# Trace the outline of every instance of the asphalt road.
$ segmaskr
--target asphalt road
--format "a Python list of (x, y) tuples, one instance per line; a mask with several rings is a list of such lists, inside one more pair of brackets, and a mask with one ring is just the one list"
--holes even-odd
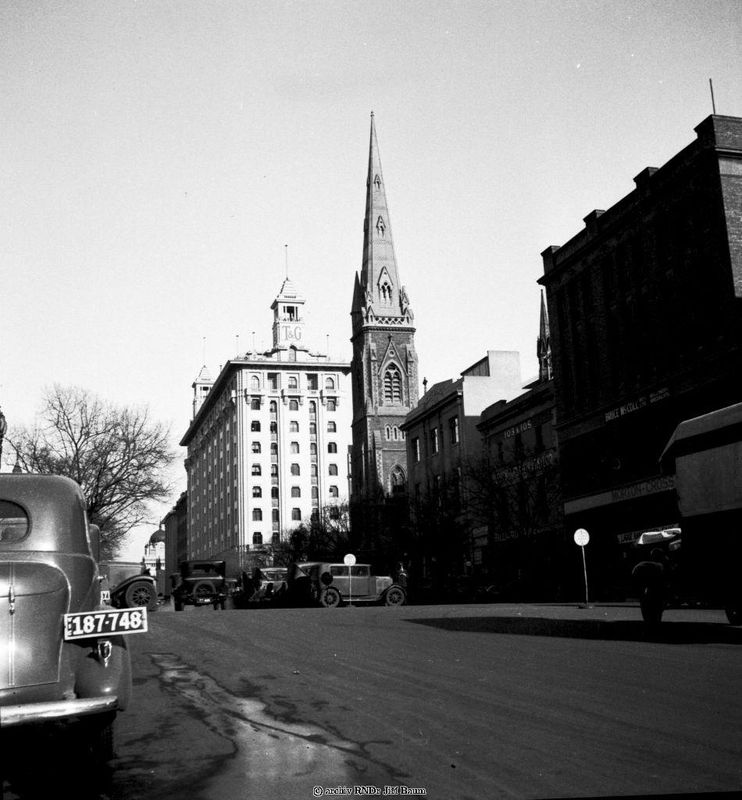
[(136, 677), (134, 705), (117, 722), (117, 756), (107, 783), (95, 796), (109, 798), (300, 800), (318, 796), (360, 796), (361, 791), (447, 799), (579, 797), (739, 791), (742, 787), (742, 630), (726, 625), (720, 611), (672, 611), (657, 632), (648, 632), (635, 608), (479, 605), (222, 611), (188, 608), (181, 615), (162, 610), (150, 616), (150, 633), (130, 637)]

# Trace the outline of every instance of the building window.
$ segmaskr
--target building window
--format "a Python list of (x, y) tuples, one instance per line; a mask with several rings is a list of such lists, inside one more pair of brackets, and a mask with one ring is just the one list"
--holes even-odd
[(328, 453), (337, 453), (337, 444), (334, 442), (329, 442), (327, 446), (327, 449)]
[(274, 499), (278, 499), (279, 497), (279, 488), (275, 486), (271, 487), (271, 498)]
[(259, 486), (254, 486), (252, 489), (252, 494), (253, 498), (258, 498), (262, 497), (262, 488)]
[(268, 373), (268, 385), (270, 390), (276, 391), (279, 386), (279, 377), (277, 373)]
[(270, 402), (269, 406), (270, 414), (275, 416), (276, 414), (277, 416), (277, 402), (274, 400)]
[(335, 389), (335, 382), (333, 378), (331, 377), (327, 377), (325, 381), (325, 389), (329, 391), (334, 391)]
[(449, 421), (450, 431), (450, 440), (452, 444), (458, 444), (460, 440), (459, 437), (459, 419), (457, 415), (456, 417), (452, 417)]
[(272, 509), (272, 523), (276, 524), (279, 523), (280, 519), (279, 510), (277, 509)]
[(310, 435), (316, 435), (317, 431), (317, 427), (315, 422), (310, 422), (309, 427), (309, 431)]
[(252, 520), (255, 521), (262, 521), (263, 517), (262, 514), (262, 510), (258, 508), (252, 510)]
[(301, 510), (302, 509), (294, 507), (296, 508), (292, 508), (292, 520), (295, 521), (301, 521)]
[(388, 442), (391, 438), (391, 427), (387, 425), (386, 427), (385, 425), (385, 437)]
[(301, 491), (300, 487), (294, 485), (291, 489), (291, 496), (292, 498), (296, 498), (301, 497)]
[(277, 456), (278, 452), (278, 446), (277, 442), (271, 442), (270, 445), (270, 454), (273, 455)]
[(258, 375), (253, 375), (250, 379), (250, 387), (252, 391), (260, 391), (260, 379)]
[(412, 439), (412, 444), (414, 459), (416, 462), (420, 462), (420, 442), (418, 436)]
[(269, 425), (269, 430), (271, 434), (273, 434), (277, 433), (278, 429), (277, 422), (275, 421), (271, 421)]
[(289, 410), (292, 411), (298, 411), (299, 409), (299, 405), (298, 400), (292, 398), (289, 402)]
[(259, 398), (253, 398), (252, 397), (250, 406), (252, 411), (259, 411), (261, 407), (261, 402)]
[(317, 464), (311, 464), (310, 467), (310, 476), (313, 477), (317, 477), (318, 475), (318, 471)]
[(251, 474), (254, 476), (259, 476), (262, 474), (261, 471), (261, 465), (259, 464), (253, 464), (251, 468)]
[(261, 426), (260, 421), (256, 420), (252, 420), (251, 423), (251, 432), (260, 432), (261, 428)]
[(328, 399), (326, 403), (326, 407), (328, 411), (330, 411), (334, 412), (336, 409), (336, 401), (333, 399)]
[(261, 453), (261, 446), (260, 442), (254, 441), (251, 446), (252, 453), (256, 453), (257, 454)]
[(434, 454), (439, 452), (439, 447), (438, 428), (434, 427), (431, 432), (431, 449)]
[(329, 493), (330, 497), (337, 498), (339, 497), (339, 490), (337, 486), (333, 485), (332, 484), (329, 488)]
[(252, 539), (253, 545), (262, 545), (263, 543), (263, 538), (261, 533), (260, 532), (256, 532), (255, 534), (254, 532)]
[(290, 376), (288, 379), (288, 386), (289, 390), (294, 390), (294, 391), (298, 389), (298, 378), (295, 376)]
[(338, 468), (336, 464), (330, 464), (328, 468), (328, 474), (331, 476), (337, 476), (338, 474)]
[(317, 500), (319, 495), (318, 488), (315, 484), (311, 488), (311, 497), (313, 501)]
[(402, 403), (402, 380), (399, 368), (395, 364), (391, 364), (387, 369), (384, 375), (384, 401), (389, 404)]
[(310, 455), (316, 456), (317, 454), (317, 445), (315, 442), (311, 442), (310, 445)]
[(300, 451), (299, 443), (293, 440), (290, 444), (290, 450), (291, 454), (298, 454)]
[(318, 378), (316, 374), (308, 374), (307, 377), (307, 386), (309, 390), (316, 391), (318, 388)]
[(328, 421), (327, 426), (327, 432), (331, 433), (335, 433), (337, 430), (337, 425), (335, 421)]
[(299, 422), (294, 420), (293, 419), (290, 423), (290, 432), (299, 432)]
[(295, 463), (292, 463), (290, 469), (291, 475), (295, 476), (299, 476), (300, 474), (300, 469), (299, 464)]

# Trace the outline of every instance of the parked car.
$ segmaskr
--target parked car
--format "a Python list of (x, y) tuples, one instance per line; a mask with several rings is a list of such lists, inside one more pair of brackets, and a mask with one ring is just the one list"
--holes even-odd
[(287, 587), (287, 577), (288, 569), (284, 567), (267, 567), (255, 570), (251, 583), (252, 594), (248, 597), (248, 603), (262, 605), (279, 603), (285, 594)]
[(180, 563), (180, 571), (176, 578), (176, 584), (173, 588), (172, 594), (175, 611), (182, 611), (185, 605), (201, 606), (212, 605), (216, 610), (225, 608), (227, 595), (226, 566), (226, 561), (191, 560)]
[(100, 530), (87, 522), (83, 492), (74, 481), (60, 476), (13, 474), (0, 476), (0, 654), (0, 732), (15, 726), (72, 726), (96, 763), (113, 756), (113, 722), (118, 712), (127, 709), (132, 691), (132, 678), (126, 635), (147, 631), (147, 608), (114, 609), (103, 600), (98, 562)]
[(379, 603), (389, 606), (405, 604), (407, 597), (405, 589), (391, 577), (373, 575), (369, 564), (356, 564), (350, 567), (343, 564), (311, 562), (298, 564), (298, 568), (309, 577), (309, 589), (314, 600), (324, 607), (335, 607), (343, 603)]
[(150, 611), (156, 611), (158, 607), (158, 599), (156, 582), (153, 576), (141, 574), (129, 577), (119, 583), (110, 590), (110, 599), (111, 605), (117, 608), (124, 608), (145, 607)]

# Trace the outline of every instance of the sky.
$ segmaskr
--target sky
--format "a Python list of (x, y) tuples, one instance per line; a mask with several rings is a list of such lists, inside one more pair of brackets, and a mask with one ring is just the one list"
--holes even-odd
[(723, 115), (742, 116), (742, 3), (738, 0), (488, 0), (314, 0), (178, 0), (0, 0), (0, 272), (3, 300), (0, 318), (0, 405), (11, 427), (32, 424), (46, 386), (79, 386), (116, 405), (143, 408), (169, 428), (177, 459), (171, 500), (152, 508), (151, 523), (133, 532), (123, 557), (140, 558), (144, 544), (187, 485), (180, 440), (192, 417), (192, 383), (204, 363), (214, 376), (229, 358), (271, 345), (272, 303), (287, 272), (306, 298), (307, 340), (312, 347), (350, 361), (350, 314), (354, 277), (361, 264), (370, 114), (374, 112), (400, 279), (407, 289), (415, 317), (419, 374), (430, 384), (456, 376), (491, 350), (519, 350), (524, 383), (535, 376), (543, 250), (577, 234), (591, 209), (607, 209), (633, 189), (633, 178), (648, 166), (660, 166), (695, 138), (694, 128), (714, 110)]

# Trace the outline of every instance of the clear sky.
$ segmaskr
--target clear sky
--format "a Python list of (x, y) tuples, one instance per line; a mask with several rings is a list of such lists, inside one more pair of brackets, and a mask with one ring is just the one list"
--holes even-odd
[[(490, 349), (520, 351), (524, 380), (535, 376), (542, 250), (570, 239), (592, 208), (607, 208), (633, 189), (633, 179), (645, 166), (660, 166), (695, 138), (694, 127), (712, 112), (710, 78), (719, 114), (742, 116), (742, 2), (738, 0), (542, 0), (392, 0), (388, 1), (204, 0), (3, 0), (0, 4), (0, 263), (3, 299), (0, 326), (0, 404), (11, 425), (31, 423), (45, 385), (80, 385), (117, 404), (149, 407), (154, 417), (170, 426), (175, 448), (191, 419), (192, 383), (204, 360), (215, 377), (221, 364), (252, 346), (270, 346), (271, 306), (286, 269), (306, 298), (309, 344), (350, 360), (350, 313), (354, 275), (360, 268), (370, 112), (374, 110), (399, 271), (414, 310), (420, 375), (431, 383), (456, 376)], [(180, 447), (172, 501), (152, 510), (152, 525), (132, 536), (132, 552), (140, 556), (142, 544), (186, 486)]]

